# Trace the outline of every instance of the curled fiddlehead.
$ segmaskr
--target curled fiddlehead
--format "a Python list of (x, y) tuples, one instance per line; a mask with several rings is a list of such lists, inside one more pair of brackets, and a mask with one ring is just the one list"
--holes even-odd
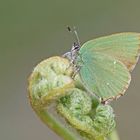
[(29, 96), (32, 107), (44, 123), (48, 125), (52, 129), (64, 139), (67, 140), (114, 140), (110, 137), (109, 139), (110, 132), (111, 133), (115, 127), (114, 115), (112, 107), (109, 105), (101, 105), (97, 98), (89, 94), (82, 84), (79, 75), (76, 75), (75, 79), (72, 79), (72, 74), (73, 76), (74, 70), (72, 66), (71, 68), (68, 60), (64, 58), (56, 56), (43, 61), (35, 67), (29, 79)]

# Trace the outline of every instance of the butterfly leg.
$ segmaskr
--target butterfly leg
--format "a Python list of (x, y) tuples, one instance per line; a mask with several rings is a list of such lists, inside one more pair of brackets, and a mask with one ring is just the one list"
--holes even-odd
[(73, 62), (74, 64), (72, 57), (72, 53), (70, 52), (66, 52), (66, 53), (62, 55), (62, 57), (68, 59), (70, 62), (69, 66), (66, 68), (69, 69), (72, 65), (73, 67)]
[(69, 69), (71, 66), (75, 68), (76, 69), (77, 69), (76, 66), (75, 62), (76, 56), (74, 52), (74, 55), (72, 51), (70, 52), (66, 52), (66, 53), (62, 55), (62, 57), (67, 58), (70, 62), (70, 63), (67, 69)]
[(74, 65), (74, 72), (72, 76), (72, 79), (76, 78), (75, 77), (79, 72), (81, 67)]
[(71, 52), (67, 52), (61, 56), (65, 58), (66, 58), (70, 60), (72, 59), (72, 57)]
[(80, 48), (80, 46), (78, 44), (74, 43), (71, 49), (71, 51), (66, 53), (62, 55), (62, 57), (67, 58), (70, 62), (70, 63), (67, 69), (68, 69), (72, 66), (74, 69), (74, 73), (72, 77), (74, 80), (74, 78), (79, 71), (80, 70), (80, 66), (77, 66), (76, 61), (77, 55), (78, 57), (78, 52)]
[(103, 100), (101, 97), (101, 103), (105, 105), (112, 103), (110, 102), (114, 100), (112, 99), (115, 98), (115, 97), (111, 98), (110, 98), (106, 100)]

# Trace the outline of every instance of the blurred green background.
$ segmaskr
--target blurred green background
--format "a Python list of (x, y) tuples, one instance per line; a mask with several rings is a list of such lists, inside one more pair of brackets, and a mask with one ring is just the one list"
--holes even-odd
[[(42, 60), (55, 55), (60, 55), (69, 50), (73, 42), (71, 35), (67, 32), (66, 27), (67, 25), (76, 26), (82, 43), (93, 38), (113, 33), (128, 31), (140, 32), (140, 0), (90, 0), (49, 0), (6, 0), (4, 1), (0, 1), (0, 87), (0, 140), (60, 140), (60, 138), (42, 123), (35, 114), (31, 108), (27, 96), (28, 96), (27, 89), (27, 79), (34, 66)], [(140, 93), (139, 95), (140, 87), (140, 61), (132, 74), (132, 82), (124, 97), (122, 97), (117, 101), (113, 103), (116, 115), (117, 125), (121, 140), (139, 140), (140, 130), (140, 108), (139, 110), (140, 102)]]

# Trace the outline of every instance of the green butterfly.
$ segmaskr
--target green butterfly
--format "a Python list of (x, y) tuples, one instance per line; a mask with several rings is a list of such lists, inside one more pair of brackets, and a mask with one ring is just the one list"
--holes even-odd
[[(120, 96), (124, 95), (124, 94), (130, 83), (131, 79), (130, 71), (132, 71), (135, 66), (136, 62), (138, 61), (140, 49), (140, 33), (128, 32), (124, 32), (126, 33), (119, 33), (91, 40), (85, 43), (80, 47), (80, 43), (78, 38), (78, 43), (74, 43), (73, 47), (72, 47), (71, 51), (63, 55), (67, 57), (68, 57), (76, 68), (78, 69), (79, 67), (79, 73), (85, 87), (89, 92), (93, 93), (100, 98), (104, 103), (107, 101), (119, 98)], [(76, 35), (77, 35), (77, 31), (74, 31)]]

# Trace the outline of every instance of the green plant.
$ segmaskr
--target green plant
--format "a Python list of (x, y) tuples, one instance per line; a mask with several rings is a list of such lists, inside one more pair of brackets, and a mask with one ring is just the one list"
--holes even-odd
[(34, 110), (44, 123), (46, 124), (59, 135), (65, 140), (119, 140), (119, 139), (115, 130), (115, 125), (113, 109), (110, 105), (105, 105), (101, 104), (99, 100), (95, 96), (90, 94), (84, 87), (78, 73), (73, 80), (72, 77), (74, 71), (73, 67), (69, 67), (70, 65), (69, 61), (64, 58), (56, 56), (43, 61), (35, 67), (29, 79), (29, 97), (31, 105)]

